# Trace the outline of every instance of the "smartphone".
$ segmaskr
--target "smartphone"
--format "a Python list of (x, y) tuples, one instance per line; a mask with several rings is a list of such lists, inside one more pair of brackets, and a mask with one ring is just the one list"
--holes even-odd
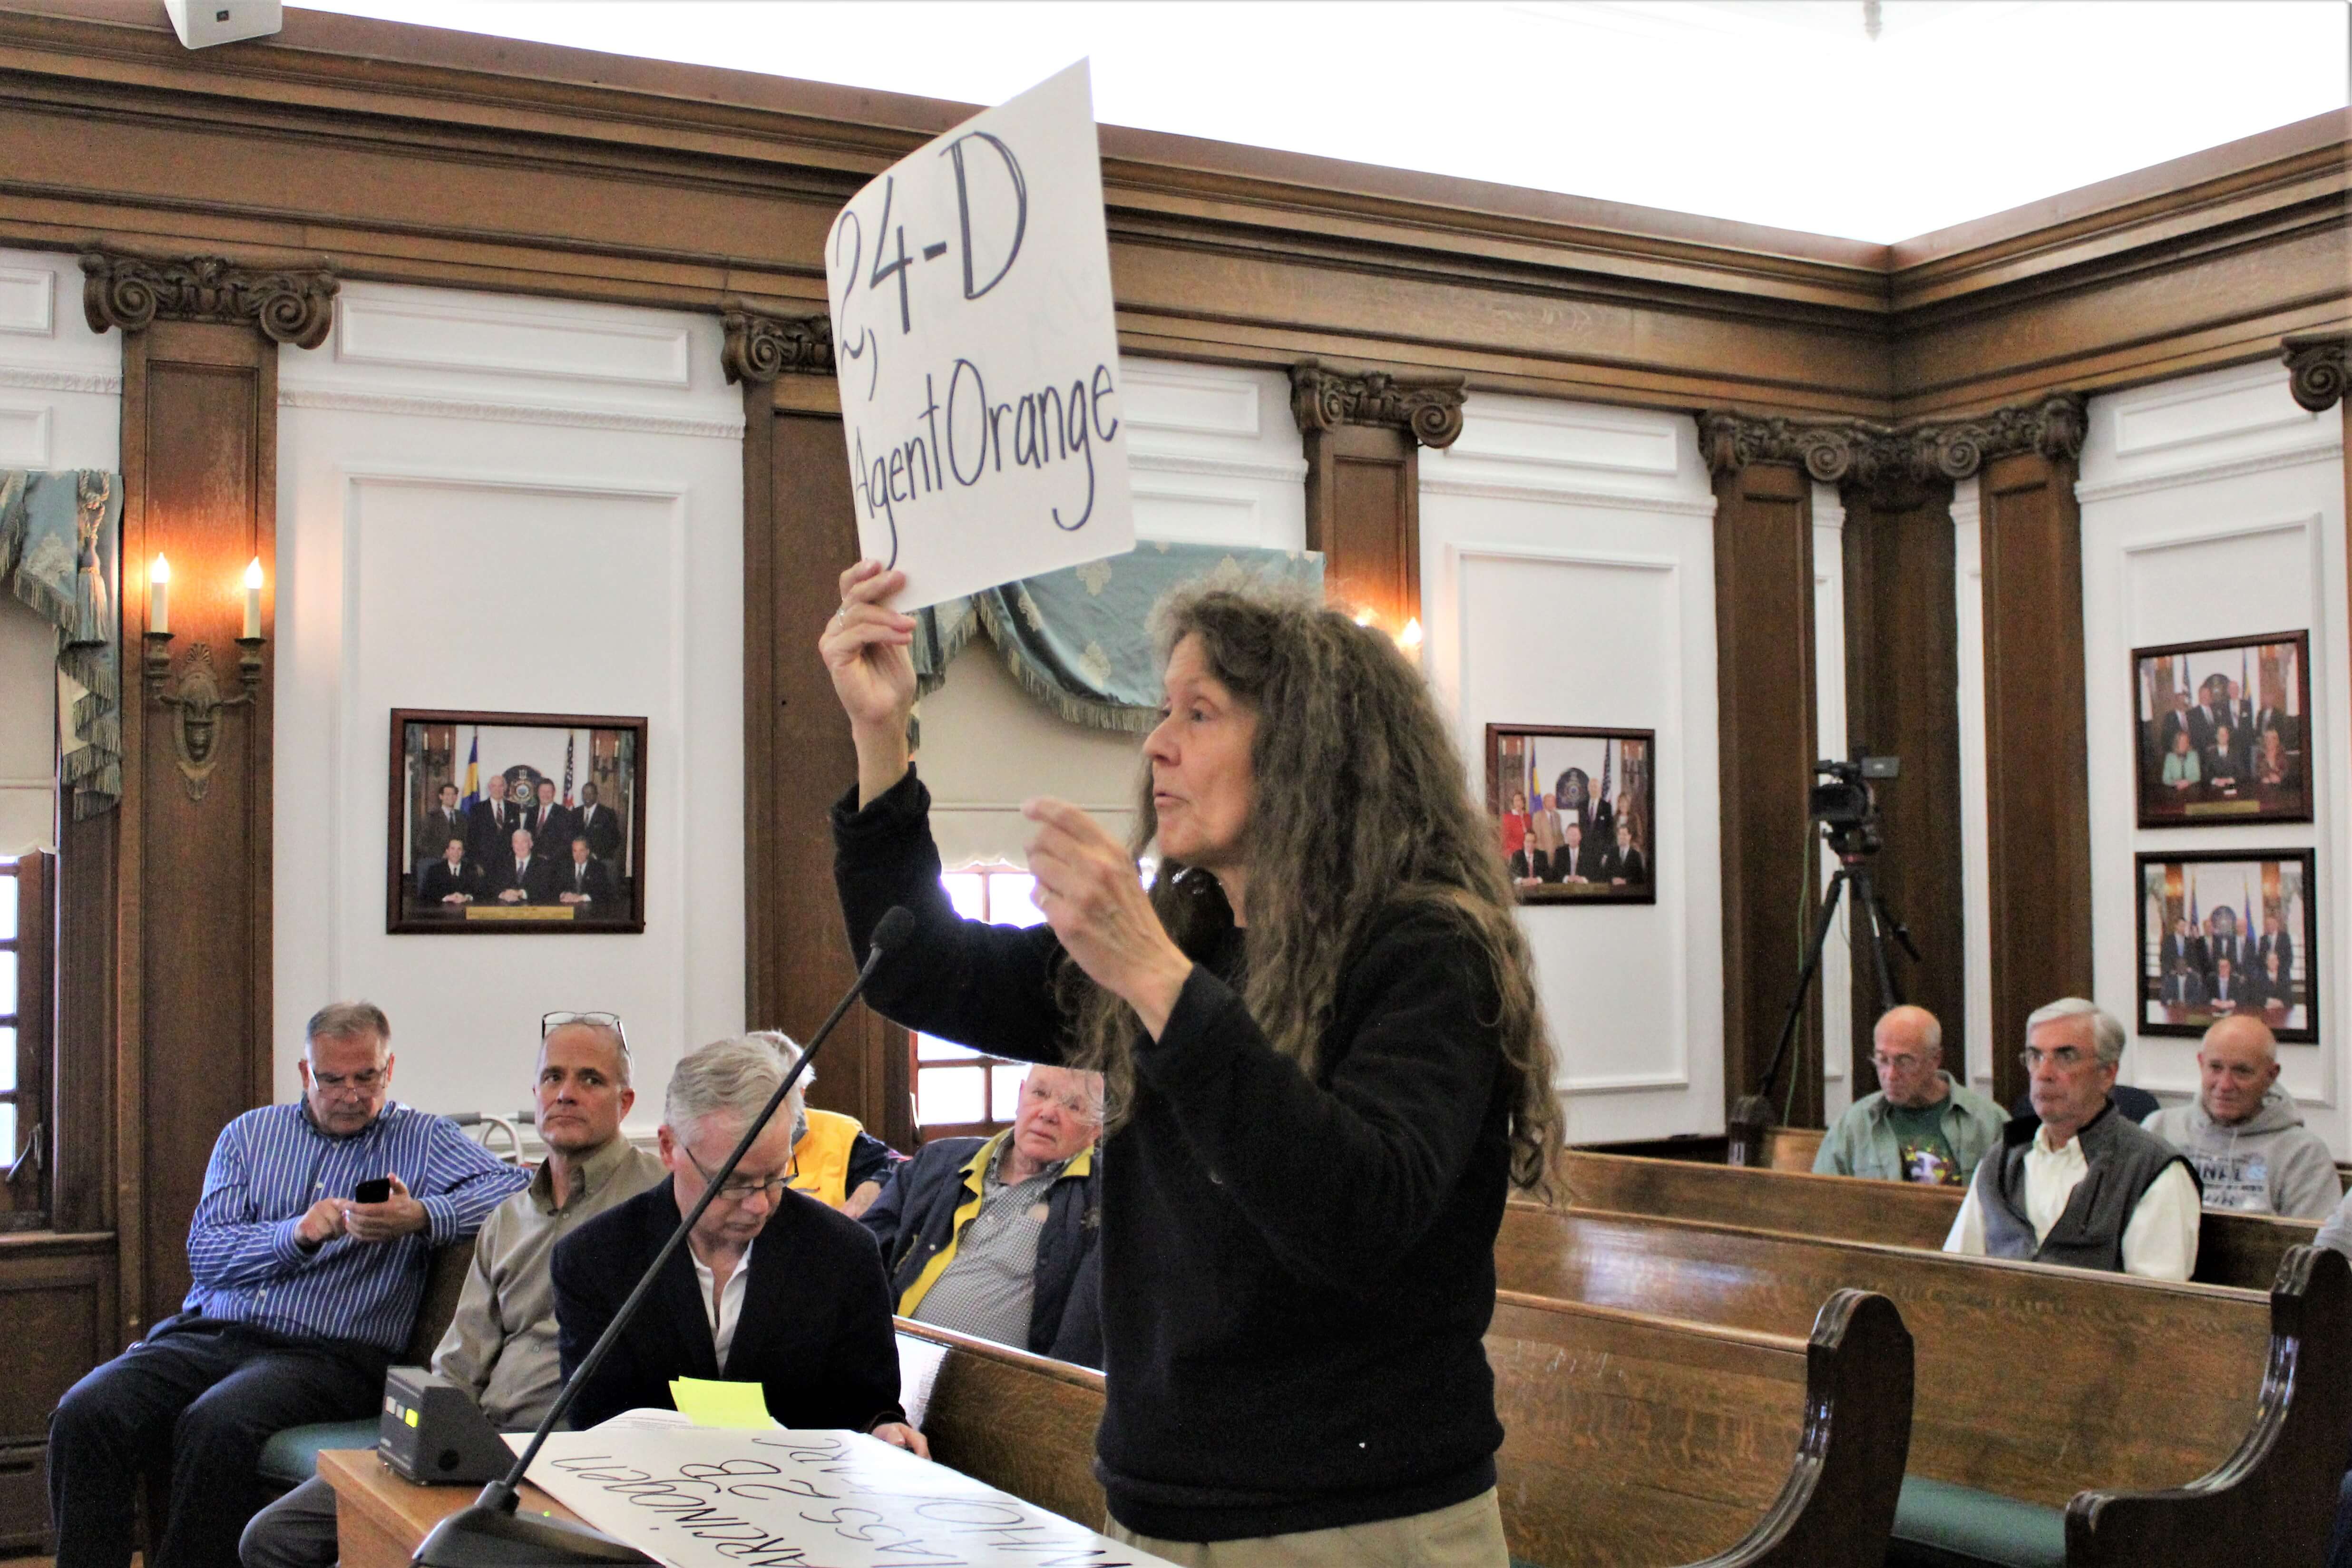
[(379, 1204), (388, 1201), (392, 1194), (390, 1180), (387, 1176), (359, 1181), (354, 1189), (355, 1201), (364, 1204)]

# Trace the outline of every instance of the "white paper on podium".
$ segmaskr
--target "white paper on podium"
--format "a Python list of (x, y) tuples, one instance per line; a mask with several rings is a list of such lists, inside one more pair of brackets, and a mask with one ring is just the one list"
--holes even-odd
[[(527, 1479), (595, 1527), (675, 1568), (1166, 1568), (1164, 1562), (873, 1437), (847, 1431), (751, 1430), (661, 1426), (624, 1416), (588, 1431), (553, 1433), (533, 1462)], [(515, 1433), (508, 1440), (520, 1451), (529, 1437)]]
[(826, 259), (837, 373), (862, 553), (908, 573), (896, 607), (910, 611), (1027, 576), (1131, 550), (1134, 535), (1098, 153), (1085, 60), (1006, 103), (975, 117), (893, 165), (843, 208), (828, 235)]

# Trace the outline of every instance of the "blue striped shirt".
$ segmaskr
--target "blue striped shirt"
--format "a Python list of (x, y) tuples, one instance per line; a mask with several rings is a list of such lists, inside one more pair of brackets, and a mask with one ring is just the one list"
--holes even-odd
[[(406, 1343), (422, 1297), (431, 1250), (476, 1233), (487, 1215), (530, 1181), (529, 1172), (499, 1161), (445, 1118), (388, 1102), (367, 1128), (343, 1138), (320, 1132), (301, 1103), (255, 1109), (231, 1121), (215, 1144), (189, 1231), (188, 1250), (194, 1283), (183, 1309), (296, 1338), (357, 1341), (395, 1353)], [(425, 1229), (374, 1244), (341, 1235), (309, 1251), (297, 1244), (297, 1228), (312, 1203), (325, 1197), (353, 1197), (357, 1182), (396, 1173), (428, 1215)]]

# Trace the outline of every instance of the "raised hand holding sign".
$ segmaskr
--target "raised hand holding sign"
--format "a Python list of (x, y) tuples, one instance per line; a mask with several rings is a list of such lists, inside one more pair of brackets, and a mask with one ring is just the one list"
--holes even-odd
[(1023, 577), (1130, 550), (1135, 537), (1118, 399), (1118, 367), (1089, 77), (1084, 61), (918, 150), (867, 185), (838, 215), (827, 241), (827, 271), (837, 366), (862, 553), (908, 574), (897, 608), (908, 611)]

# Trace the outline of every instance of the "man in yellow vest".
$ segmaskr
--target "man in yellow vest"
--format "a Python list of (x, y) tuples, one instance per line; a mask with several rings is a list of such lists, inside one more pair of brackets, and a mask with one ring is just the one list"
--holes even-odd
[[(867, 1133), (854, 1116), (804, 1106), (793, 1149), (790, 1188), (805, 1193), (856, 1219), (879, 1194), (892, 1171), (908, 1158)], [(788, 1036), (773, 1031), (760, 1031), (748, 1037), (772, 1044), (793, 1047)], [(804, 1071), (800, 1084), (803, 1093), (816, 1075), (813, 1068)]]
[(860, 1218), (880, 1243), (899, 1315), (1083, 1364), (1100, 1366), (1099, 1253), (1101, 1083), (1097, 1075), (1040, 1064), (1028, 1070), (1013, 1127), (991, 1138), (936, 1139), (899, 1169)]

